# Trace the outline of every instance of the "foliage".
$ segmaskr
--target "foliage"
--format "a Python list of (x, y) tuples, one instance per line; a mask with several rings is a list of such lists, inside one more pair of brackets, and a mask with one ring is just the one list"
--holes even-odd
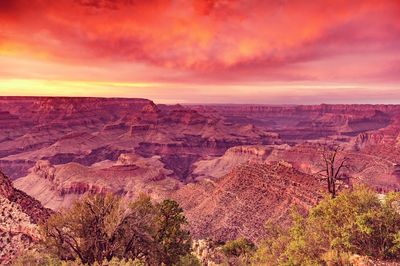
[(255, 245), (250, 240), (241, 237), (237, 239), (229, 241), (224, 245), (223, 244), (222, 249), (223, 251), (226, 256), (234, 256), (238, 257), (244, 255), (252, 253), (255, 249)]
[(188, 254), (184, 256), (181, 256), (179, 261), (174, 265), (176, 266), (200, 266), (202, 265), (200, 261), (197, 257), (192, 254)]
[(63, 261), (59, 259), (60, 258), (48, 254), (42, 250), (38, 251), (36, 250), (32, 250), (24, 253), (19, 256), (18, 257), (12, 264), (14, 266), (78, 266), (83, 265), (79, 260), (69, 261)]
[(248, 265), (251, 257), (254, 252), (256, 248), (256, 247), (253, 242), (245, 238), (241, 237), (240, 238), (233, 240), (229, 241), (222, 246), (221, 249), (224, 254), (225, 255), (229, 265)]
[(315, 207), (310, 210), (308, 216), (304, 217), (294, 212), (292, 225), (287, 231), (277, 226), (273, 227), (269, 226), (270, 234), (261, 244), (252, 259), (254, 265), (347, 265), (351, 253), (381, 259), (400, 259), (400, 244), (399, 240), (400, 230), (400, 212), (394, 207), (400, 199), (400, 193), (389, 193), (384, 200), (380, 199), (377, 194), (370, 189), (363, 187), (359, 187), (352, 191), (348, 190), (341, 193), (336, 198), (326, 197)]
[(290, 240), (290, 236), (286, 230), (278, 224), (272, 223), (268, 221), (265, 227), (267, 234), (266, 238), (263, 239), (257, 248), (255, 252), (252, 257), (252, 264), (257, 265), (278, 265), (281, 259), (280, 258), (281, 254), (285, 251), (287, 245)]
[(344, 252), (340, 252), (336, 250), (330, 250), (322, 255), (322, 260), (329, 266), (334, 266), (338, 265), (343, 266), (349, 266), (353, 265), (351, 262), (351, 254), (349, 253)]
[(181, 228), (187, 222), (186, 218), (183, 214), (183, 209), (179, 206), (177, 202), (170, 200), (165, 200), (156, 206), (158, 215), (156, 217), (156, 226), (157, 230), (155, 238), (156, 242), (162, 247), (161, 257), (160, 261), (167, 265), (171, 265), (177, 263), (180, 259), (180, 257), (185, 255), (191, 250), (190, 232)]
[(62, 260), (73, 260), (78, 259), (84, 263), (92, 264), (119, 259), (127, 259), (126, 263), (141, 261), (154, 265), (172, 265), (180, 261), (181, 257), (186, 255), (190, 252), (191, 240), (189, 231), (185, 229), (187, 222), (182, 210), (175, 201), (165, 200), (160, 203), (153, 204), (148, 196), (142, 196), (126, 208), (119, 197), (111, 195), (90, 195), (79, 201), (75, 202), (72, 207), (52, 216), (42, 228), (44, 239), (43, 243), (50, 254)]
[[(21, 256), (12, 264), (15, 266), (85, 266), (89, 264), (84, 264), (79, 260), (70, 260), (66, 261), (50, 255), (42, 250), (40, 251), (31, 251), (27, 252)], [(92, 265), (97, 266), (145, 266), (145, 263), (139, 260), (135, 259), (136, 260), (128, 259), (119, 259), (115, 257), (109, 261), (105, 260), (100, 263), (96, 262)]]
[(101, 263), (95, 262), (94, 266), (145, 266), (146, 264), (144, 262), (137, 259), (131, 260), (133, 259), (119, 259), (115, 257), (109, 261), (105, 260)]

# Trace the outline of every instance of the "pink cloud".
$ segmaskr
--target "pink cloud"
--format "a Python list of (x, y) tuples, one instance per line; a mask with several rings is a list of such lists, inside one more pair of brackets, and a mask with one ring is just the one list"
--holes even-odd
[[(12, 1), (0, 1), (0, 22), (3, 26), (0, 30), (0, 63), (12, 62), (13, 68), (8, 70), (3, 64), (0, 77), (26, 77), (74, 79), (84, 80), (103, 79), (116, 81), (139, 80), (186, 84), (229, 84), (273, 82), (299, 82), (388, 83), (399, 82), (400, 38), (400, 2), (396, 0), (315, 1), (207, 0), (165, 0), (143, 1), (121, 0), (75, 0), (16, 0)], [(20, 67), (16, 65), (22, 60), (27, 62)]]

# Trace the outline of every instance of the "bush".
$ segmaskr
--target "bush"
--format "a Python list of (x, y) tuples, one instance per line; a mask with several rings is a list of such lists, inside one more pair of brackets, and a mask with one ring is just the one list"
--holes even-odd
[(143, 196), (134, 202), (130, 204), (128, 208), (123, 205), (119, 197), (111, 195), (92, 195), (74, 203), (72, 207), (52, 216), (42, 228), (44, 239), (43, 244), (50, 255), (64, 261), (79, 260), (84, 264), (101, 263), (105, 261), (111, 262), (117, 259), (129, 265), (138, 265), (139, 261), (154, 265), (172, 265), (179, 262), (181, 257), (189, 254), (191, 247), (191, 240), (189, 231), (185, 229), (187, 222), (182, 209), (175, 201), (165, 200), (161, 203), (153, 204), (149, 197)]
[(109, 261), (105, 260), (101, 263), (95, 262), (94, 266), (145, 266), (146, 264), (142, 261), (135, 259), (136, 260), (128, 259), (119, 259), (115, 257)]
[(14, 266), (79, 266), (83, 265), (79, 260), (69, 261), (63, 261), (59, 259), (60, 258), (48, 254), (42, 250), (39, 251), (35, 250), (30, 250), (19, 256), (18, 257), (12, 264)]
[(352, 265), (351, 260), (351, 254), (349, 253), (339, 252), (335, 250), (331, 250), (322, 255), (322, 259), (326, 264), (328, 266), (350, 266)]
[(400, 199), (400, 193), (389, 193), (382, 201), (374, 191), (365, 187), (359, 187), (352, 191), (345, 191), (334, 199), (327, 197), (320, 202), (317, 206), (311, 209), (306, 218), (294, 212), (292, 226), (287, 230), (277, 227), (270, 227), (270, 236), (263, 241), (252, 259), (254, 264), (261, 265), (346, 265), (351, 253), (381, 259), (400, 259), (400, 212), (396, 207)]
[(237, 239), (229, 241), (222, 246), (221, 249), (224, 254), (226, 257), (226, 261), (228, 265), (248, 265), (251, 257), (256, 248), (254, 244), (250, 240), (241, 237)]
[(197, 257), (192, 254), (188, 254), (184, 256), (181, 256), (179, 261), (174, 265), (179, 266), (201, 266), (201, 263)]
[(222, 250), (226, 256), (235, 256), (237, 257), (252, 253), (255, 249), (255, 245), (250, 240), (243, 238), (239, 238), (235, 240), (229, 241), (224, 245), (222, 246)]

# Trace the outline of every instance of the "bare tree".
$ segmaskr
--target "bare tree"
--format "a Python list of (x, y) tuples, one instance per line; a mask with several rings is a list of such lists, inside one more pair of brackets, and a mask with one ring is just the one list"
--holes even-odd
[(325, 143), (320, 143), (320, 153), (324, 164), (322, 169), (317, 174), (322, 180), (326, 180), (327, 188), (332, 197), (335, 198), (339, 190), (344, 184), (348, 184), (350, 179), (349, 175), (345, 174), (344, 171), (345, 169), (349, 169), (349, 159), (344, 153), (344, 148), (340, 144), (334, 143), (328, 143), (326, 140)]

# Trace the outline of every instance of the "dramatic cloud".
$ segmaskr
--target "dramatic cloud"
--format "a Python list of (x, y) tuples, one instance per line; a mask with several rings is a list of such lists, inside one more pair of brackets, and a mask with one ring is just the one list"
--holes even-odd
[[(280, 82), (284, 87), (289, 83), (314, 82), (314, 85), (330, 83), (351, 84), (358, 83), (360, 88), (374, 84), (379, 88), (383, 86), (391, 87), (399, 82), (400, 42), (400, 2), (396, 0), (366, 0), (358, 1), (334, 0), (330, 1), (284, 0), (91, 0), (2, 0), (0, 4), (0, 76), (3, 80), (22, 79), (93, 81), (140, 83), (146, 82), (159, 84), (157, 89), (175, 86), (189, 87), (203, 85), (205, 90), (212, 85), (221, 90), (228, 85), (254, 86), (268, 95), (281, 91), (276, 87), (266, 86), (270, 82)], [(131, 96), (125, 91), (118, 96)], [(317, 94), (323, 90), (314, 89)]]

